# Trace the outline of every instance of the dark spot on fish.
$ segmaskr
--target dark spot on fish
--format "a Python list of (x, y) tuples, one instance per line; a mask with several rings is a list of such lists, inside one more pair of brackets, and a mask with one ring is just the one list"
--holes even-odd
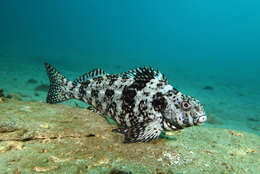
[(100, 111), (104, 110), (102, 108), (102, 103), (100, 101), (96, 100), (96, 104), (95, 108), (99, 111)]
[(146, 96), (149, 96), (150, 93), (148, 92), (144, 92), (142, 93)]
[(114, 77), (110, 77), (109, 80), (110, 78), (109, 84), (110, 86), (114, 84), (114, 82), (118, 79)]
[(160, 87), (164, 85), (162, 83), (158, 83), (157, 86), (158, 87)]
[(90, 83), (90, 80), (88, 80), (86, 81), (82, 83), (81, 82), (81, 86), (84, 86), (82, 87), (87, 88)]
[(147, 108), (146, 101), (142, 100), (141, 100), (138, 106), (139, 111), (141, 115), (143, 115), (145, 110), (147, 110)]
[(166, 96), (171, 97), (173, 94), (174, 93), (167, 93)]
[(149, 80), (139, 79), (141, 80), (136, 79), (129, 87), (129, 88), (133, 88), (138, 90), (142, 90), (146, 85), (147, 82), (148, 84)]
[(122, 110), (126, 113), (132, 113), (135, 105), (134, 106), (134, 102), (130, 103), (123, 102), (122, 105)]
[(82, 99), (86, 94), (86, 91), (84, 87), (84, 86), (81, 85), (79, 88), (79, 94)]
[(173, 92), (176, 96), (177, 95), (179, 91), (175, 88), (173, 88)]
[(114, 90), (108, 89), (105, 91), (105, 95), (109, 98), (111, 98), (114, 94)]
[(43, 84), (40, 85), (34, 88), (35, 91), (48, 92), (49, 88), (49, 85)]
[(125, 86), (122, 93), (122, 99), (125, 103), (130, 104), (134, 102), (134, 97), (136, 96), (136, 92), (135, 90), (130, 88), (130, 87)]
[[(92, 101), (92, 97), (88, 96), (86, 97), (85, 95), (86, 98), (86, 103), (90, 105), (91, 107)], [(85, 102), (83, 99), (84, 98), (80, 99), (84, 102)]]
[(125, 83), (127, 80), (128, 79), (125, 78), (121, 79), (121, 83)]
[(134, 98), (136, 95), (136, 91), (133, 89), (128, 88), (130, 87), (125, 86), (122, 93), (122, 98), (123, 102), (122, 105), (122, 109), (125, 113), (129, 113), (133, 112), (134, 106), (135, 106), (135, 102)]
[[(184, 123), (186, 127), (189, 127), (193, 125), (189, 122), (189, 117), (187, 113), (184, 113), (185, 117), (184, 115), (184, 119), (183, 123)], [(176, 119), (176, 121), (177, 121), (177, 120)]]
[(146, 101), (142, 100), (141, 100), (139, 104), (139, 110), (143, 110), (147, 109)]
[(76, 88), (76, 84), (73, 84), (71, 88), (69, 89), (72, 91)]
[(183, 129), (183, 127), (178, 124), (177, 120), (174, 121), (170, 123), (171, 127), (172, 125), (178, 129)]
[(87, 109), (92, 111), (95, 112), (96, 108), (95, 110), (94, 106), (90, 105), (86, 107), (88, 108)]
[(174, 90), (169, 90), (166, 94), (166, 96), (170, 97), (173, 96), (173, 98), (177, 97), (172, 95), (176, 95), (178, 93)]
[(134, 114), (133, 112), (131, 113), (129, 113), (129, 118), (131, 125), (136, 125), (138, 123), (138, 119), (137, 118)]
[(153, 97), (152, 105), (153, 105), (155, 111), (161, 112), (165, 112), (163, 111), (165, 110), (168, 103), (167, 102), (167, 101), (163, 96), (161, 92), (156, 93)]
[(91, 97), (97, 98), (98, 96), (98, 90), (92, 89), (91, 92)]
[[(79, 97), (82, 99), (85, 95), (86, 97), (86, 94), (87, 88), (90, 83), (90, 81), (88, 80), (82, 83), (81, 84), (79, 88)], [(77, 85), (72, 85), (75, 86)]]
[(181, 107), (177, 104), (175, 104), (176, 109), (179, 109)]
[(160, 92), (156, 92), (158, 93), (154, 94), (153, 98), (155, 98), (153, 99), (157, 98), (163, 97), (163, 94)]
[(116, 107), (117, 107), (116, 103), (114, 102), (112, 102), (109, 106), (108, 104), (106, 110), (109, 114), (109, 115), (113, 117), (113, 119), (117, 111)]
[(213, 90), (213, 87), (211, 86), (206, 86), (202, 89), (207, 90)]
[(92, 79), (95, 81), (96, 81), (97, 84), (99, 84), (103, 81), (103, 77), (100, 76)]

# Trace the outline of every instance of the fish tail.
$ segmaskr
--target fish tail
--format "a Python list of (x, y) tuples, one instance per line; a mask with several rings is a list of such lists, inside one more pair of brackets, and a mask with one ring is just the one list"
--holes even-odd
[(50, 85), (48, 93), (46, 100), (47, 103), (53, 104), (58, 103), (74, 98), (74, 96), (71, 89), (73, 88), (74, 83), (71, 81), (67, 79), (53, 67), (49, 64), (46, 61), (45, 66), (46, 70), (50, 83)]

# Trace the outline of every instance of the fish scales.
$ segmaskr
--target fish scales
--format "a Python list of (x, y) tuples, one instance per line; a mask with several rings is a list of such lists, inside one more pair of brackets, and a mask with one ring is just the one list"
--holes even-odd
[(122, 73), (111, 75), (100, 69), (95, 69), (81, 76), (74, 81), (68, 80), (49, 64), (45, 62), (45, 65), (50, 82), (50, 87), (46, 101), (49, 103), (58, 103), (70, 99), (78, 99), (92, 106), (95, 111), (103, 115), (110, 115), (118, 124), (120, 128), (112, 130), (115, 132), (121, 133), (125, 135), (124, 143), (141, 142), (151, 141), (158, 138), (160, 134), (163, 130), (176, 130), (195, 125), (199, 125), (206, 121), (207, 117), (203, 107), (197, 99), (183, 94), (169, 84), (165, 76), (158, 71), (155, 71), (151, 68), (139, 68)]

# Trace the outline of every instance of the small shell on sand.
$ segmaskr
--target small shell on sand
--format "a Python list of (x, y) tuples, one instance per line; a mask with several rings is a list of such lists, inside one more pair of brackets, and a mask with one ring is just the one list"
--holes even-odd
[(49, 167), (41, 167), (35, 166), (32, 170), (36, 172), (45, 172), (57, 169), (59, 168), (57, 166)]

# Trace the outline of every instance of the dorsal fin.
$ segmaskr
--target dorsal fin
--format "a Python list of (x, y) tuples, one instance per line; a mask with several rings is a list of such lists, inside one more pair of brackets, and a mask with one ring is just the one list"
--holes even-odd
[(86, 82), (86, 81), (96, 77), (103, 76), (107, 74), (108, 73), (105, 73), (102, 69), (96, 68), (98, 69), (95, 69), (89, 72), (84, 74), (75, 80), (74, 83), (82, 83)]
[(130, 70), (126, 72), (119, 74), (120, 77), (128, 79), (129, 78), (133, 78), (139, 80), (147, 80), (156, 79), (161, 80), (167, 82), (167, 80), (165, 76), (165, 75), (160, 72), (158, 71), (160, 70), (153, 70), (153, 68), (149, 67), (150, 68), (144, 67), (139, 67), (141, 68), (137, 68), (133, 70)]

